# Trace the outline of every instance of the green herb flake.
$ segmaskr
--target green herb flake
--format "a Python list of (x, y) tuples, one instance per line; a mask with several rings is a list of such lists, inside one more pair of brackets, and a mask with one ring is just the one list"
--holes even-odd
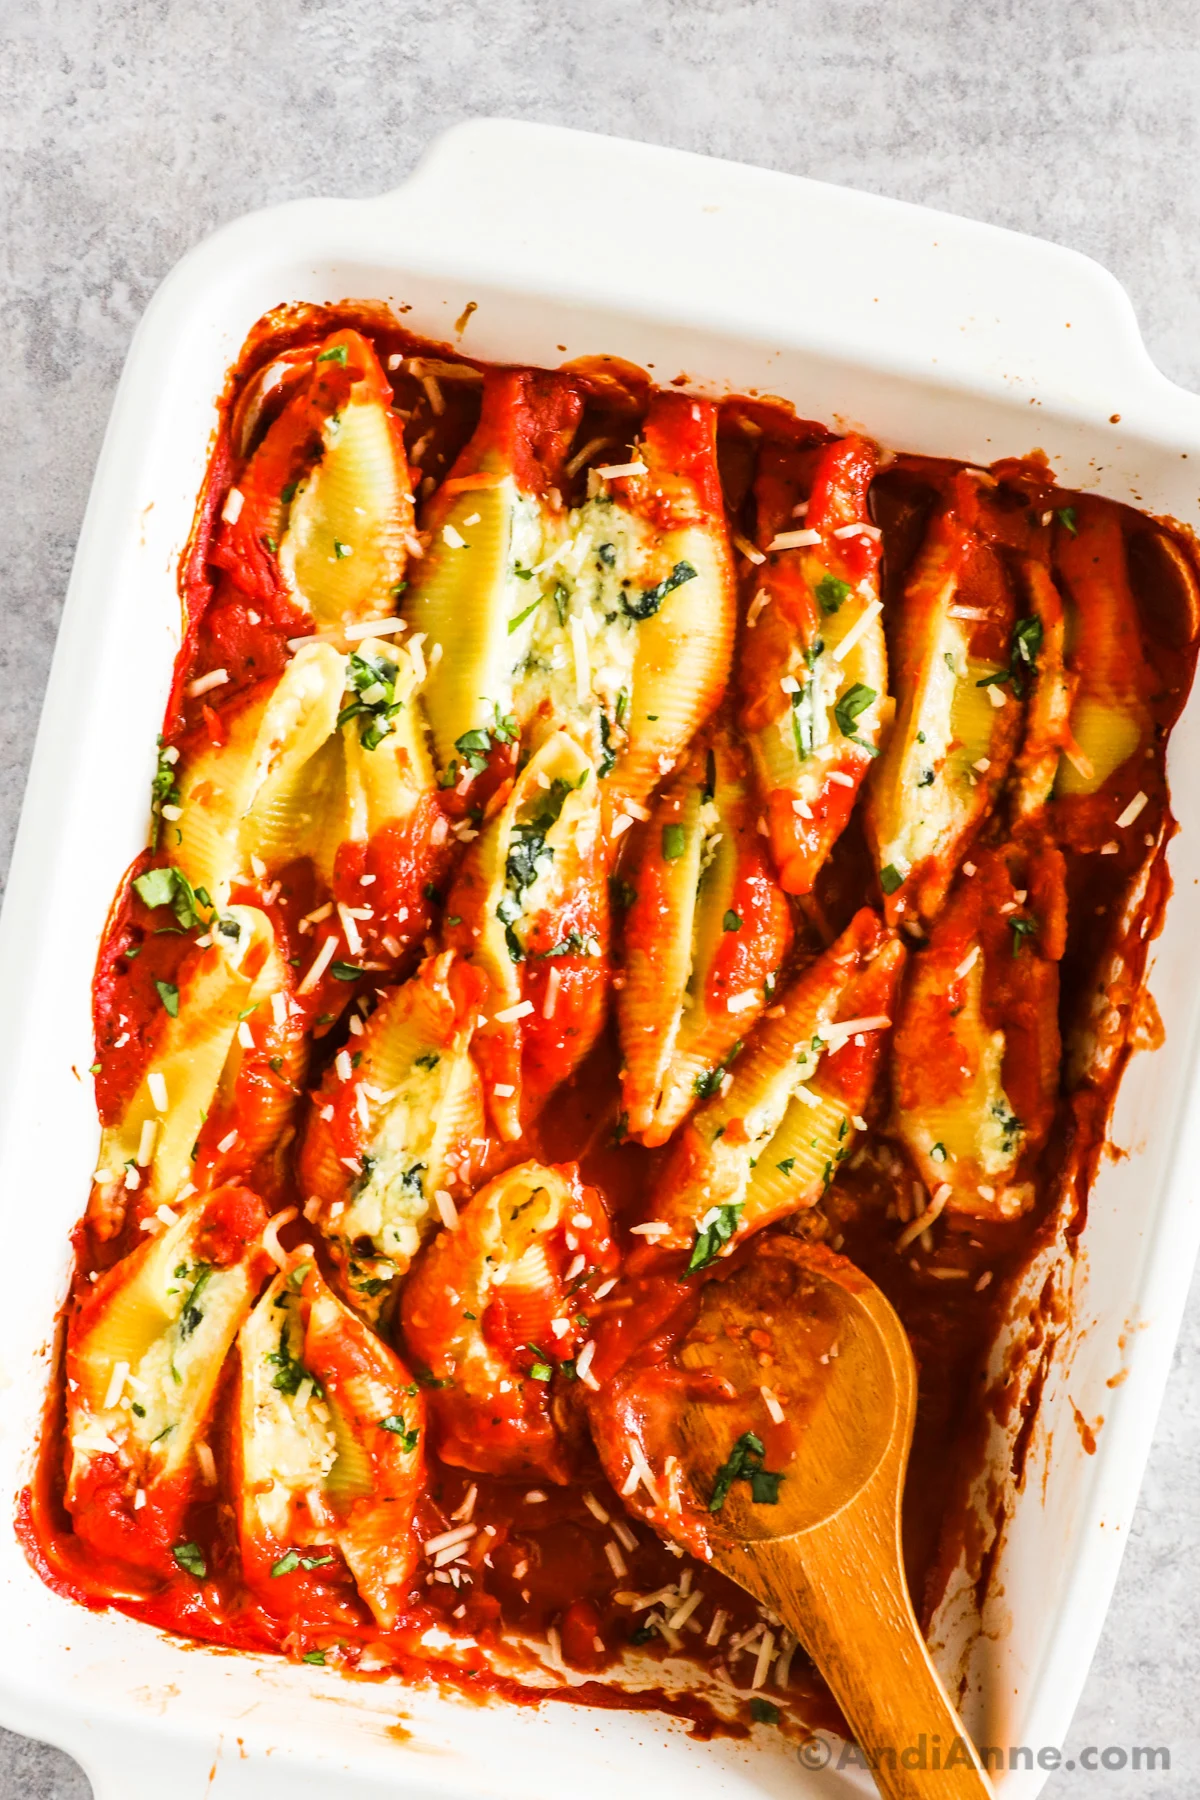
[(397, 1437), (403, 1450), (409, 1454), (415, 1449), (419, 1438), (419, 1428), (408, 1428), (405, 1420), (401, 1414), (393, 1414), (379, 1421), (380, 1428)]
[(207, 1564), (203, 1553), (195, 1542), (186, 1542), (173, 1547), (172, 1556), (177, 1565), (198, 1580), (204, 1580), (207, 1575)]
[(779, 1485), (784, 1478), (783, 1474), (766, 1470), (763, 1464), (765, 1453), (763, 1442), (754, 1432), (746, 1431), (735, 1443), (726, 1462), (718, 1469), (709, 1503), (709, 1511), (714, 1513), (720, 1510), (735, 1481), (746, 1480), (750, 1483), (753, 1502), (757, 1504), (777, 1504)]
[(152, 909), (165, 905), (170, 905), (180, 926), (187, 930), (212, 922), (203, 918), (201, 908), (212, 914), (213, 908), (211, 900), (204, 887), (194, 889), (183, 872), (172, 866), (152, 868), (134, 879), (133, 887), (145, 905)]
[(740, 930), (743, 923), (741, 916), (731, 909), (726, 911), (723, 921), (723, 931), (728, 932), (735, 932)]
[(718, 1256), (723, 1247), (732, 1239), (739, 1223), (742, 1210), (743, 1201), (723, 1204), (715, 1210), (715, 1215), (706, 1226), (697, 1230), (686, 1274), (691, 1275), (709, 1266)]
[(788, 1176), (790, 1176), (797, 1160), (794, 1156), (781, 1160), (777, 1165), (778, 1170)]
[(836, 614), (852, 591), (849, 583), (827, 574), (817, 583), (814, 591), (822, 612), (827, 615)]
[(365, 972), (362, 966), (344, 961), (335, 961), (331, 964), (330, 973), (337, 979), (344, 982), (352, 982)]
[(339, 711), (337, 722), (339, 728), (358, 716), (360, 740), (366, 750), (373, 750), (395, 730), (393, 720), (405, 704), (395, 698), (395, 685), (399, 671), (398, 665), (383, 654), (369, 655), (353, 652), (348, 659), (346, 685), (354, 697)]
[(156, 978), (155, 986), (163, 1006), (170, 1017), (177, 1017), (179, 1010), (179, 986)]
[(316, 359), (318, 363), (329, 362), (345, 367), (347, 363), (347, 347), (343, 344), (334, 346), (320, 353)]
[(674, 565), (671, 573), (653, 587), (635, 594), (622, 590), (621, 603), (628, 616), (636, 620), (643, 620), (657, 613), (671, 592), (697, 577), (698, 571), (687, 560), (681, 560)]
[(1009, 927), (1013, 934), (1012, 953), (1014, 959), (1018, 956), (1025, 938), (1036, 934), (1037, 924), (1035, 920), (1015, 917), (1009, 917), (1008, 922)]
[(856, 721), (877, 699), (876, 691), (862, 683), (855, 682), (839, 700), (834, 709), (834, 717), (843, 736), (864, 748), (874, 749), (856, 734), (854, 727)]
[(313, 1650), (304, 1653), (301, 1660), (306, 1664), (313, 1666), (326, 1666), (326, 1657), (324, 1652), (320, 1650)]
[(759, 1696), (753, 1696), (750, 1701), (749, 1706), (751, 1717), (756, 1723), (777, 1724), (780, 1718), (780, 1710), (777, 1705)]
[[(507, 631), (508, 635), (514, 634), (525, 621), (535, 613), (541, 604), (543, 596), (539, 595), (517, 615), (508, 622)], [(519, 567), (515, 572), (522, 578), (527, 580), (531, 578), (531, 571), (522, 571)]]
[(720, 1090), (723, 1079), (733, 1061), (741, 1049), (742, 1043), (740, 1039), (731, 1047), (723, 1061), (710, 1070), (703, 1072), (694, 1079), (694, 1091), (699, 1098), (705, 1099), (713, 1097)]
[(893, 864), (888, 864), (880, 871), (880, 884), (884, 894), (889, 896), (898, 890), (905, 880), (905, 875)]
[(341, 560), (348, 557), (352, 554), (352, 547), (335, 538), (333, 542), (334, 554), (335, 560)]
[(685, 834), (683, 826), (677, 823), (664, 825), (662, 829), (662, 853), (665, 860), (676, 860), (683, 855), (685, 847)]
[(1078, 536), (1077, 513), (1075, 507), (1066, 507), (1058, 510), (1056, 516), (1068, 532), (1073, 536)]

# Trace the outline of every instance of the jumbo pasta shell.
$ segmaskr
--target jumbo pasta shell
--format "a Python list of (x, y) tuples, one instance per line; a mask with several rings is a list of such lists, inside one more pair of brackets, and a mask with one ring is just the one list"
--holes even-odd
[(407, 547), (413, 524), (412, 494), (400, 426), (380, 395), (357, 383), (347, 404), (321, 425), (322, 455), (295, 495), (279, 550), (279, 569), (297, 604), (312, 616), (318, 627), (336, 627), (393, 613), (407, 558)]
[(222, 905), (236, 876), (246, 873), (252, 852), (272, 871), (304, 852), (320, 833), (320, 808), (331, 801), (336, 790), (324, 772), (313, 771), (313, 761), (334, 734), (344, 686), (345, 660), (329, 643), (303, 645), (273, 686), (231, 717), (225, 744), (210, 745), (183, 765), (179, 780), (181, 815), (173, 858), (195, 887), (203, 887)]
[[(101, 1139), (100, 1166), (109, 1178), (99, 1186), (116, 1185), (130, 1168), (144, 1171), (134, 1189), (142, 1213), (152, 1214), (160, 1204), (172, 1202), (192, 1173), (192, 1150), (197, 1141), (233, 1045), (241, 1013), (253, 1002), (251, 997), (261, 982), (260, 999), (276, 987), (288, 987), (269, 919), (255, 908), (230, 908), (212, 932), (213, 941), (180, 976), (176, 1014), (167, 1019), (153, 1060), (117, 1125), (106, 1128)], [(150, 1074), (161, 1076), (170, 1102), (164, 1115), (156, 1106)], [(153, 1144), (147, 1157), (146, 1135)]]

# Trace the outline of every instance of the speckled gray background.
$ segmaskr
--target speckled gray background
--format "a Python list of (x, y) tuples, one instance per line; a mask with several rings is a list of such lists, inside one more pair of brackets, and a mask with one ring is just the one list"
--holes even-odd
[[(215, 226), (255, 206), (306, 194), (370, 195), (402, 179), (432, 135), (469, 114), (504, 114), (626, 135), (876, 190), (1050, 237), (1102, 259), (1129, 288), (1153, 356), (1176, 381), (1200, 388), (1200, 47), (1195, 0), (791, 0), (299, 0), (0, 0), (0, 248), (4, 317), (0, 378), (0, 618), (0, 870), (6, 865), (70, 562), (114, 387), (135, 321), (175, 259)], [(1061, 1772), (1049, 1781), (1049, 1797), (1192, 1798), (1200, 1785), (1200, 1297), (1189, 1311), (1116, 1599), (1065, 1754), (1093, 1745), (1168, 1744), (1170, 1774)], [(0, 1731), (0, 1800), (85, 1800), (90, 1784), (62, 1754)]]

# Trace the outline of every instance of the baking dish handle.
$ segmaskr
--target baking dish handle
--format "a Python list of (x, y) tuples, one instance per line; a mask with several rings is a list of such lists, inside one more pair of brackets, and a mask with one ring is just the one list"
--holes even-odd
[(1200, 431), (1200, 398), (1170, 383), (1150, 362), (1125, 290), (1101, 264), (1059, 245), (883, 197), (673, 150), (531, 123), (488, 119), (463, 123), (435, 141), (408, 182), (383, 199), (401, 233), (443, 244), (461, 261), (516, 291), (553, 291), (581, 306), (646, 311), (645, 292), (671, 292), (671, 318), (712, 328), (723, 319), (742, 334), (783, 315), (802, 320), (804, 343), (834, 356), (957, 387), (1077, 412), (1106, 424), (1145, 401), (1162, 433), (1164, 407), (1177, 413), (1181, 430)]

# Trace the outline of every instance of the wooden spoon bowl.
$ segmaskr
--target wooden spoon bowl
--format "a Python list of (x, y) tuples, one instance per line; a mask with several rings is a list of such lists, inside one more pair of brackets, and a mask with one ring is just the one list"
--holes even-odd
[[(621, 1431), (596, 1436), (612, 1482), (644, 1517), (752, 1593), (793, 1631), (823, 1674), (889, 1800), (983, 1800), (991, 1790), (925, 1646), (910, 1601), (902, 1563), (899, 1513), (916, 1403), (916, 1370), (904, 1328), (883, 1293), (848, 1260), (788, 1236), (761, 1237), (731, 1268), (706, 1282), (696, 1319), (678, 1347), (678, 1380), (645, 1380), (655, 1408), (645, 1455), (657, 1476), (677, 1458), (675, 1476), (657, 1481), (660, 1505), (629, 1494), (631, 1464), (613, 1453), (637, 1417), (637, 1377), (626, 1391)], [(937, 1733), (940, 1768), (909, 1766), (930, 1762)]]

